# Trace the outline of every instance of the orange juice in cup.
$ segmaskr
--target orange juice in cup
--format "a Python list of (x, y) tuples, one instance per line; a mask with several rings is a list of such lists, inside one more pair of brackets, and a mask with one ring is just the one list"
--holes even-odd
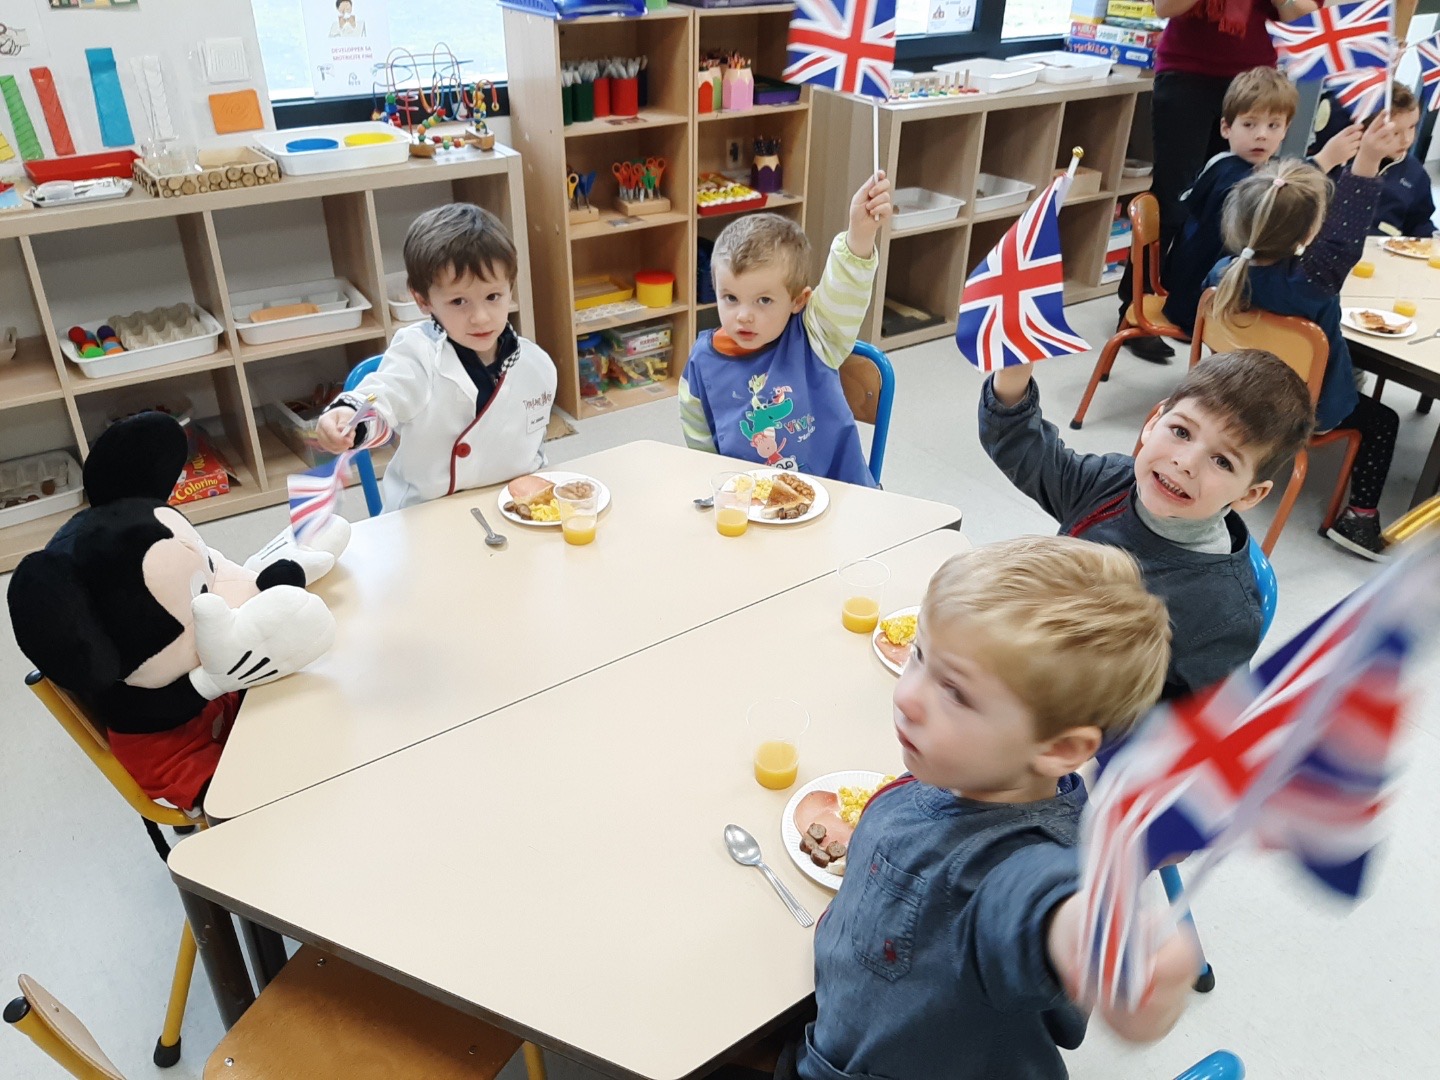
[(1373, 277), (1376, 268), (1374, 263), (1366, 260), (1361, 260), (1354, 265), (1351, 272), (1354, 276), (1362, 278), (1369, 278)]
[(1440, 269), (1440, 251), (1432, 254), (1428, 257), (1428, 265), (1432, 268)]
[(598, 492), (593, 482), (582, 480), (572, 480), (556, 487), (554, 493), (559, 512), (563, 538), (567, 544), (578, 546), (590, 544), (595, 539), (598, 516)]
[(1417, 312), (1417, 306), (1414, 301), (1406, 299), (1399, 299), (1394, 302), (1393, 307), (1394, 312), (1407, 318), (1413, 318)]
[(747, 531), (752, 498), (755, 488), (754, 478), (747, 473), (723, 472), (712, 477), (711, 482), (714, 505), (716, 530), (723, 536), (734, 537), (742, 535)]
[(883, 591), (890, 577), (889, 570), (884, 564), (872, 559), (860, 559), (842, 566), (837, 572), (841, 605), (842, 624), (847, 630), (859, 634), (873, 633), (879, 621), (880, 607)]
[(785, 699), (765, 699), (752, 704), (747, 713), (746, 726), (753, 748), (752, 765), (755, 779), (762, 786), (772, 790), (784, 790), (794, 784), (798, 773), (799, 740), (808, 729), (810, 718), (808, 711), (796, 701)]

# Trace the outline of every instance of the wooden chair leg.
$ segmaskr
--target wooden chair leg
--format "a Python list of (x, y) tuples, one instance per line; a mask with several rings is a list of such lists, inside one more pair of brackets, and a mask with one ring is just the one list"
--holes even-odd
[(1268, 558), (1271, 555), (1301, 490), (1308, 472), (1308, 451), (1302, 448), (1295, 458), (1292, 470), (1292, 476), (1283, 494), (1274, 519), (1261, 545), (1262, 550)]
[(1346, 448), (1338, 479), (1325, 515), (1319, 530), (1322, 535), (1332, 527), (1342, 512), (1346, 504), (1346, 496), (1355, 461), (1362, 441), (1359, 431), (1345, 433)]
[(1086, 413), (1100, 382), (1109, 374), (1121, 346), (1127, 341), (1141, 335), (1137, 327), (1127, 327), (1110, 338), (1102, 349), (1097, 361), (1085, 393), (1074, 417), (1070, 423), (1070, 428), (1077, 431), (1081, 428)]
[(161, 1068), (168, 1068), (178, 1062), (181, 1054), (181, 1032), (197, 954), (197, 945), (190, 925), (187, 919), (183, 924), (182, 935), (165, 1016), (164, 1025), (153, 1054), (154, 1064)]
[(527, 1080), (547, 1080), (547, 1075), (544, 1057), (541, 1049), (530, 1042), (525, 1042), (522, 1047), (526, 1068)]

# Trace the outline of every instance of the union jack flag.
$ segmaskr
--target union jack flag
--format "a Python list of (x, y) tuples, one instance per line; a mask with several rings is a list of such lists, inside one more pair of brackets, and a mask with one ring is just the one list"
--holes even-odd
[(1403, 704), (1400, 685), (1403, 663), (1414, 646), (1440, 626), (1440, 547), (1433, 536), (1413, 542), (1385, 572), (1296, 636), (1256, 670), (1239, 672), (1213, 691), (1155, 709), (1102, 775), (1084, 816), (1080, 971), (1087, 991), (1108, 1003), (1134, 1007), (1146, 994), (1156, 942), (1140, 902), (1145, 878), (1162, 864), (1201, 849), (1208, 852), (1188, 891), (1193, 893), (1220, 859), (1247, 837), (1294, 854), (1316, 879), (1345, 896), (1358, 897), (1368, 856), (1378, 841), (1378, 821), (1391, 772), (1391, 754)]
[(307, 471), (287, 476), (288, 501), (292, 531), (297, 543), (303, 545), (334, 513), (344, 486), (344, 480), (349, 462), (358, 453), (389, 441), (392, 431), (371, 406), (356, 413), (350, 424), (351, 431), (363, 422), (368, 425), (365, 437), (357, 446), (343, 452), (330, 461)]
[(895, 53), (895, 0), (797, 0), (787, 40), (788, 62), (782, 78), (791, 83), (817, 83), (837, 91), (885, 99), (890, 95)]
[(1388, 67), (1391, 56), (1392, 0), (1360, 0), (1326, 7), (1288, 23), (1269, 21), (1267, 26), (1279, 58), (1292, 79), (1299, 81), (1335, 75), (1363, 67)]
[(1421, 96), (1427, 111), (1437, 111), (1440, 107), (1440, 66), (1440, 34), (1418, 43), (1415, 47), (1421, 70)]
[(1064, 281), (1057, 212), (1071, 181), (1065, 176), (1055, 178), (969, 277), (962, 291), (956, 333), (956, 344), (966, 359), (983, 372), (1089, 350), (1088, 344), (1071, 329), (1064, 316)]
[(1388, 66), (1384, 68), (1368, 68), (1355, 70), (1336, 76), (1330, 76), (1325, 79), (1326, 88), (1334, 90), (1336, 103), (1344, 107), (1353, 121), (1363, 121), (1383, 108), (1387, 87), (1391, 79), (1391, 70)]

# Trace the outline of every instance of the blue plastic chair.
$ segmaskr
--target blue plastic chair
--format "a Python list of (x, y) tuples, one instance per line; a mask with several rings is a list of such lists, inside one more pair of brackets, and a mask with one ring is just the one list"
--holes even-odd
[(1174, 1080), (1244, 1080), (1245, 1070), (1243, 1063), (1238, 1056), (1231, 1052), (1222, 1050), (1212, 1053), (1180, 1075)]
[[(868, 461), (868, 467), (876, 483), (880, 484), (894, 401), (895, 379), (893, 366), (885, 353), (869, 343), (857, 340), (850, 356), (841, 367), (840, 372), (847, 401), (857, 420), (873, 424), (874, 430)], [(874, 371), (878, 371), (880, 386), (876, 389)], [(857, 358), (862, 358), (870, 364), (856, 364)]]
[[(362, 450), (352, 458), (361, 482), (370, 517), (378, 516), (384, 508), (371, 454), (368, 450)], [(344, 384), (345, 391), (351, 391), (368, 375), (378, 368), (383, 358), (382, 354), (367, 359), (356, 365), (349, 374)]]
[[(1273, 568), (1256, 539), (1252, 536), (1249, 543), (1249, 553), (1251, 566), (1256, 578), (1260, 593), (1262, 614), (1262, 642), (1272, 625), (1278, 601), (1278, 584)], [(1183, 883), (1177, 866), (1171, 865), (1160, 868), (1159, 874), (1168, 899), (1173, 904), (1183, 893)], [(1215, 980), (1213, 969), (1207, 960), (1195, 984), (1195, 990), (1204, 993), (1214, 988)], [(1216, 1077), (1235, 1075), (1243, 1077), (1243, 1066), (1238, 1074), (1214, 1073)], [(1192, 1076), (1193, 1071), (1185, 1073), (1181, 1080)], [(1186, 919), (1193, 924), (1193, 919), (1187, 910)], [(1210, 1077), (1211, 1073), (1202, 1073), (1195, 1076)]]

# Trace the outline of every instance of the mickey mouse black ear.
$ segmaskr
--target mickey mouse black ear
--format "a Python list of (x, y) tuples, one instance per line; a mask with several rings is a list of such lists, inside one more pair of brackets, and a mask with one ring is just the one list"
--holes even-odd
[(174, 418), (164, 413), (149, 411), (118, 421), (105, 430), (92, 446), (83, 468), (84, 487), (91, 506), (99, 506), (125, 497), (146, 497), (162, 502), (168, 499), (184, 466), (188, 450), (188, 441), (183, 428)]
[(43, 549), (24, 557), (14, 571), (6, 594), (15, 639), (22, 653), (45, 675), (63, 688), (80, 693), (98, 692), (121, 678), (120, 660), (108, 634), (98, 621), (87, 593), (78, 580), (69, 556)]

